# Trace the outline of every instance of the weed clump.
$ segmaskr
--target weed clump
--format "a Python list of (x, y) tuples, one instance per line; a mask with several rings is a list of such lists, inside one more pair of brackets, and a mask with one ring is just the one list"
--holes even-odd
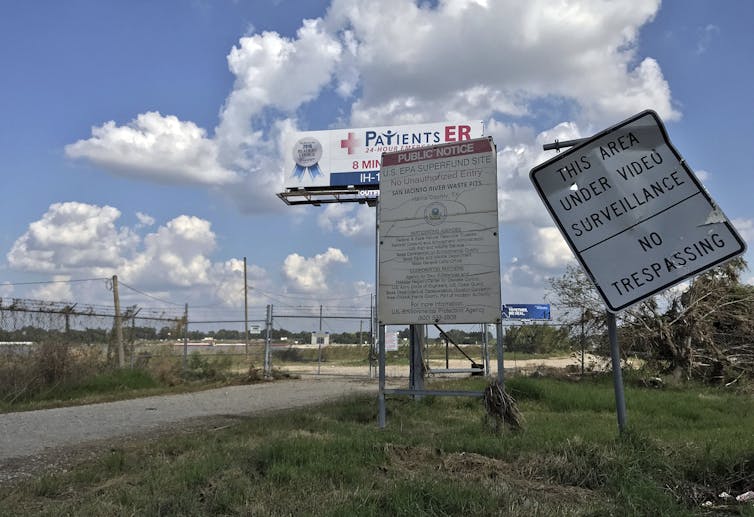
[(510, 430), (521, 430), (523, 422), (523, 417), (514, 398), (506, 392), (504, 386), (497, 382), (493, 382), (485, 388), (483, 398), (487, 416), (493, 420), (496, 432), (499, 431), (502, 425), (506, 425)]

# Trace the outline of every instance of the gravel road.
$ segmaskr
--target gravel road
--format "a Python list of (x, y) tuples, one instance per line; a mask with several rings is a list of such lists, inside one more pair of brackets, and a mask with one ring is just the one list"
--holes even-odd
[(377, 381), (373, 381), (315, 378), (221, 388), (186, 394), (159, 396), (80, 406), (14, 413), (0, 414), (0, 484), (69, 463), (63, 460), (73, 451), (77, 452), (74, 456), (79, 457), (87, 444), (95, 449), (106, 440), (112, 446), (112, 439), (176, 428), (176, 424), (193, 422), (214, 417), (247, 415), (274, 410), (300, 407), (336, 399), (354, 393), (377, 393)]

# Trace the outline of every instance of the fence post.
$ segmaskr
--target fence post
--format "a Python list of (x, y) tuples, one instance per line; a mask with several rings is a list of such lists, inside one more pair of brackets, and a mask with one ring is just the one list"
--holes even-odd
[(322, 331), (322, 321), (323, 307), (320, 303), (319, 310), (319, 331), (320, 337), (319, 335), (317, 339), (318, 347), (318, 356), (317, 373), (318, 377), (321, 373), (322, 349), (321, 335)]
[(270, 353), (271, 341), (272, 313), (272, 305), (268, 303), (267, 307), (266, 318), (266, 335), (265, 339), (264, 362), (263, 372), (265, 377), (269, 377), (271, 374), (271, 357)]
[(497, 340), (497, 381), (500, 385), (504, 385), (504, 361), (503, 342), (505, 337), (505, 333), (502, 321), (499, 320), (496, 326)]
[(376, 336), (377, 331), (375, 306), (373, 300), (373, 294), (370, 294), (370, 321), (369, 325), (370, 341), (369, 377), (372, 378), (377, 374), (378, 362), (374, 362), (376, 357), (378, 361), (378, 340)]
[(243, 257), (244, 275), (244, 333), (245, 353), (248, 358), (249, 352), (249, 339), (248, 316), (248, 298), (247, 275), (247, 261), (246, 257)]

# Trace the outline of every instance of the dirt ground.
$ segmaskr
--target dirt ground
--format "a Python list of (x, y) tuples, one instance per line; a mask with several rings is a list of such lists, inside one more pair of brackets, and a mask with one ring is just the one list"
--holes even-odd
[[(369, 368), (364, 366), (344, 366), (332, 363), (323, 362), (319, 365), (315, 362), (312, 363), (291, 363), (280, 365), (280, 369), (295, 375), (317, 375), (359, 377), (370, 377)], [(581, 359), (575, 355), (543, 359), (536, 359), (516, 360), (514, 355), (506, 355), (504, 359), (504, 367), (506, 372), (519, 373), (530, 373), (540, 368), (550, 368), (561, 369), (572, 368), (576, 371), (580, 371)], [(464, 373), (444, 373), (440, 370), (446, 369), (445, 360), (434, 360), (429, 363), (430, 368), (429, 377), (459, 377)], [(395, 381), (401, 378), (409, 378), (409, 365), (392, 365), (388, 363), (386, 367), (386, 376)], [(605, 368), (604, 361), (587, 353), (584, 361), (586, 370), (597, 370)], [(470, 369), (470, 362), (465, 359), (451, 359), (448, 365), (448, 369)], [(493, 376), (497, 374), (497, 361), (490, 357), (490, 371)], [(377, 374), (373, 369), (371, 377), (376, 378)]]

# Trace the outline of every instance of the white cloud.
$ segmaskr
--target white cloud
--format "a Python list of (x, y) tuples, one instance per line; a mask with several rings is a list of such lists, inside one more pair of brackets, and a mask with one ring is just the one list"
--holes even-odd
[(86, 159), (98, 166), (123, 176), (170, 184), (181, 183), (211, 185), (221, 185), (237, 182), (239, 178), (236, 173), (221, 166), (218, 161), (218, 149), (215, 141), (206, 137), (206, 132), (192, 122), (184, 122), (173, 116), (163, 116), (157, 112), (149, 112), (139, 115), (127, 125), (118, 126), (113, 120), (92, 129), (92, 137), (66, 146), (65, 151), (69, 157)]
[[(30, 224), (28, 230), (17, 239), (7, 257), (9, 266), (17, 270), (58, 274), (53, 278), (66, 281), (72, 277), (108, 277), (117, 274), (123, 283), (133, 286), (159, 298), (170, 299), (180, 292), (185, 297), (237, 306), (243, 299), (243, 263), (238, 258), (214, 264), (210, 257), (216, 246), (216, 236), (209, 221), (193, 216), (181, 215), (160, 226), (142, 239), (130, 228), (117, 225), (121, 212), (113, 207), (71, 202), (53, 204), (40, 219)], [(39, 287), (26, 296), (37, 297), (50, 300), (73, 300), (75, 292), (83, 292), (91, 286), (59, 282)], [(269, 276), (263, 268), (250, 264), (246, 270), (251, 284), (269, 288)], [(255, 292), (251, 297), (252, 302), (262, 300), (262, 296)], [(0, 286), (4, 295), (13, 290)], [(133, 294), (124, 289), (123, 297)]]
[[(673, 106), (670, 90), (655, 59), (638, 57), (636, 50), (640, 28), (654, 18), (660, 0), (639, 0), (629, 3), (589, 0), (555, 6), (545, 0), (522, 2), (514, 0), (445, 0), (435, 7), (406, 0), (334, 0), (323, 17), (304, 21), (292, 39), (271, 31), (243, 36), (229, 52), (226, 62), (236, 81), (219, 112), (219, 122), (212, 137), (192, 122), (153, 112), (144, 113), (122, 127), (112, 121), (93, 129), (92, 137), (67, 146), (68, 156), (85, 159), (117, 174), (164, 183), (200, 184), (225, 193), (246, 213), (283, 209), (274, 194), (282, 188), (282, 137), (298, 128), (294, 112), (329, 88), (351, 103), (336, 115), (339, 122), (356, 126), (476, 118), (489, 120), (488, 132), (502, 139), (499, 145), (517, 149), (531, 141), (532, 130), (516, 124), (500, 125), (494, 117), (551, 116), (553, 105), (563, 106), (588, 134), (646, 108), (653, 108), (669, 121), (681, 116)], [(528, 169), (540, 153), (531, 149), (521, 162)], [(510, 189), (511, 200), (520, 198)], [(357, 236), (361, 232), (340, 228)]]
[(9, 282), (3, 282), (5, 283), (0, 283), (0, 298), (7, 298), (12, 296), (14, 292), (14, 287), (12, 284), (11, 286)]
[(325, 22), (332, 32), (347, 28), (348, 46), (338, 74), (359, 78), (362, 94), (353, 107), (353, 121), (394, 121), (397, 114), (405, 121), (427, 120), (456, 110), (471, 116), (479, 110), (486, 116), (495, 112), (517, 116), (535, 110), (535, 100), (560, 96), (575, 101), (591, 122), (599, 124), (615, 122), (647, 107), (654, 108), (667, 119), (678, 118), (678, 113), (672, 108), (669, 89), (656, 62), (650, 58), (637, 62), (636, 45), (640, 27), (652, 19), (659, 8), (659, 0), (642, 0), (630, 4), (590, 1), (554, 6), (545, 0), (521, 3), (514, 0), (481, 2), (447, 1), (434, 8), (424, 5), (420, 7), (408, 0), (381, 2), (378, 10), (371, 0), (334, 0)]
[(532, 235), (532, 240), (531, 245), (533, 262), (542, 267), (551, 269), (560, 268), (575, 260), (574, 256), (570, 249), (558, 230), (554, 227), (538, 228)]
[(376, 216), (375, 209), (364, 205), (350, 203), (348, 204), (329, 204), (322, 211), (318, 218), (318, 225), (323, 229), (327, 231), (332, 231), (336, 230), (341, 234), (347, 237), (355, 238), (365, 243), (374, 243), (375, 221)]
[(704, 27), (697, 29), (697, 45), (696, 52), (698, 56), (706, 52), (712, 42), (720, 33), (720, 28), (713, 24), (709, 24)]
[(140, 212), (136, 212), (136, 216), (139, 222), (139, 227), (147, 226), (151, 226), (155, 224), (155, 219), (151, 216), (147, 214)]
[(754, 242), (754, 219), (735, 218), (731, 222), (736, 229), (749, 246)]
[(533, 187), (529, 178), (531, 167), (554, 156), (552, 152), (542, 151), (542, 145), (556, 140), (563, 141), (581, 137), (578, 125), (572, 122), (564, 122), (551, 129), (540, 133), (534, 137), (525, 129), (500, 123), (493, 120), (490, 126), (495, 133), (501, 135), (501, 141), (512, 143), (498, 145), (498, 192), (499, 216), (501, 223), (529, 223), (539, 226), (551, 225), (551, 220), (539, 197)]
[(374, 288), (374, 284), (369, 282), (361, 281), (357, 281), (353, 286), (357, 297), (364, 297), (373, 295), (375, 293)]
[(515, 262), (505, 266), (501, 272), (501, 294), (503, 303), (540, 303), (544, 301), (544, 287), (546, 284), (546, 277), (535, 269), (525, 264)]
[(67, 275), (54, 275), (52, 278), (53, 283), (44, 284), (32, 290), (29, 296), (33, 299), (49, 301), (71, 301), (75, 300), (70, 283), (66, 283), (71, 277)]
[[(224, 300), (226, 306), (237, 307), (243, 306), (244, 298), (243, 288), (244, 284), (243, 273), (243, 259), (231, 259), (221, 263), (214, 263), (210, 271), (209, 275), (216, 299)], [(265, 293), (273, 289), (270, 283), (269, 275), (265, 269), (252, 264), (247, 264), (248, 303), (250, 306), (266, 304), (270, 301)]]
[(292, 287), (294, 291), (303, 291), (310, 292), (323, 291), (327, 289), (327, 274), (328, 270), (333, 264), (342, 263), (347, 263), (348, 259), (342, 251), (336, 248), (331, 247), (324, 253), (315, 255), (314, 257), (306, 258), (296, 253), (290, 254), (285, 260), (283, 266), (283, 274), (288, 284)]
[(144, 239), (144, 250), (131, 260), (121, 265), (122, 275), (132, 281), (152, 285), (192, 286), (199, 285), (208, 285), (210, 281), (209, 274), (211, 262), (207, 255), (215, 249), (215, 236), (208, 221), (193, 216), (181, 215), (158, 228), (156, 232), (148, 234)]
[(693, 172), (702, 183), (706, 182), (710, 177), (710, 173), (708, 171), (704, 170), (697, 170)]
[(66, 272), (83, 268), (113, 268), (118, 266), (123, 256), (125, 257), (139, 238), (129, 228), (116, 228), (116, 221), (121, 215), (120, 211), (110, 206), (98, 206), (75, 202), (53, 203), (40, 220), (31, 223), (27, 231), (17, 239), (7, 256), (10, 267), (22, 270), (44, 272)]
[[(316, 97), (324, 86), (332, 80), (332, 71), (340, 56), (341, 44), (334, 37), (323, 30), (322, 21), (318, 20), (304, 20), (295, 40), (285, 38), (274, 32), (269, 32), (241, 38), (237, 46), (233, 47), (227, 58), (229, 68), (236, 78), (233, 91), (229, 95), (221, 112), (221, 121), (216, 133), (219, 140), (229, 153), (235, 154), (238, 146), (253, 144), (257, 136), (250, 132), (249, 122), (263, 110), (272, 107), (289, 112), (295, 109), (301, 104)], [(242, 163), (246, 160), (237, 155), (237, 160)]]

